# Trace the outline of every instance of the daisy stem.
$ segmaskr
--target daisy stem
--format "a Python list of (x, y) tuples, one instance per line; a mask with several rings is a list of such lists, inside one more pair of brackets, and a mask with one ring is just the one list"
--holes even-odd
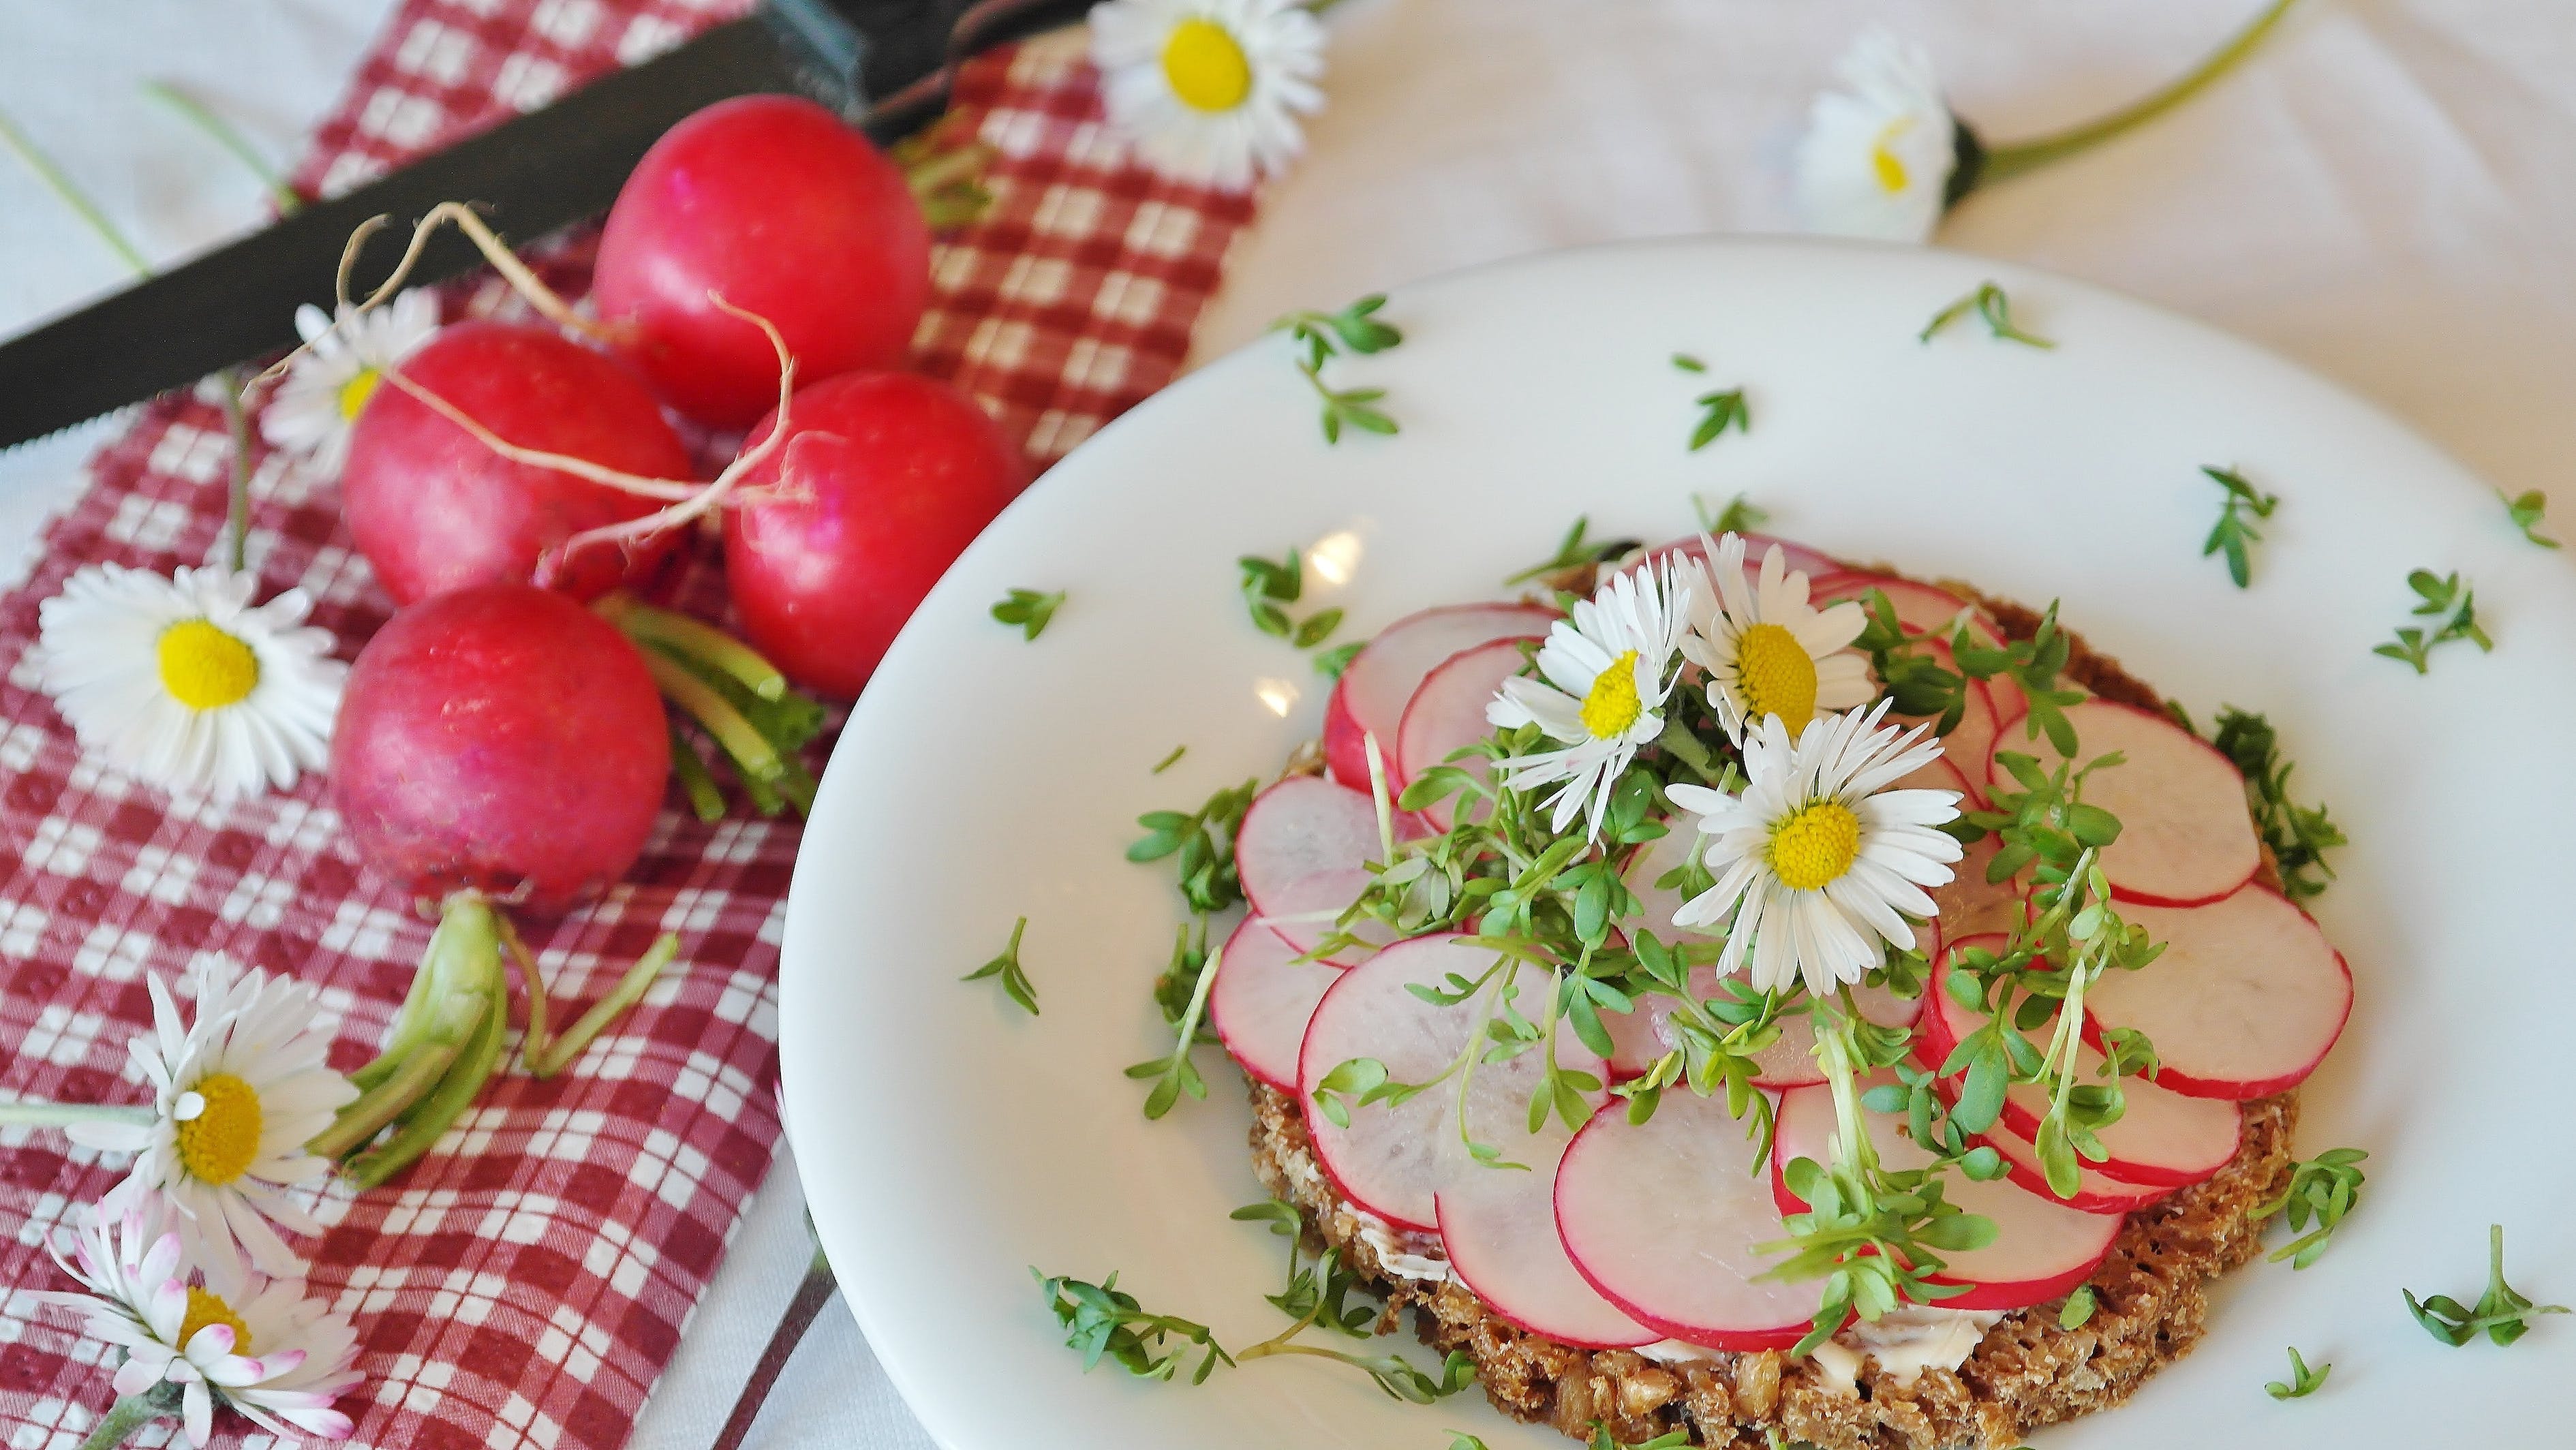
[(2115, 138), (2178, 107), (2232, 70), (2257, 48), (2298, 0), (2272, 0), (2244, 27), (2184, 76), (2128, 106), (2082, 125), (2025, 142), (1995, 147), (1986, 152), (1974, 182), (1979, 186), (2016, 177)]
[(237, 574), (246, 570), (247, 532), (249, 525), (252, 439), (247, 412), (242, 399), (243, 381), (239, 370), (228, 368), (215, 375), (232, 448), (225, 527), (228, 570)]
[(1677, 714), (1667, 716), (1662, 730), (1655, 742), (1691, 769), (1712, 787), (1718, 786), (1721, 772), (1709, 750), (1685, 727)]
[(48, 190), (72, 212), (139, 277), (150, 277), (154, 270), (152, 263), (107, 217), (104, 212), (23, 133), (5, 113), (0, 113), (0, 147), (16, 155)]
[(90, 1433), (81, 1443), (80, 1450), (114, 1450), (150, 1421), (173, 1412), (174, 1407), (165, 1405), (156, 1394), (121, 1395), (94, 1425)]
[(281, 215), (292, 215), (303, 207), (304, 199), (288, 185), (279, 173), (236, 128), (198, 101), (165, 82), (157, 80), (144, 82), (143, 93), (163, 104), (238, 160), (263, 186)]
[(146, 1106), (38, 1102), (22, 1100), (0, 1100), (0, 1126), (62, 1127), (85, 1122), (112, 1122), (149, 1126), (158, 1120), (155, 1110)]
[(675, 959), (679, 944), (676, 934), (664, 933), (627, 972), (614, 988), (553, 1042), (527, 1051), (529, 1071), (540, 1079), (549, 1078), (567, 1067), (603, 1030), (642, 999), (662, 971)]
[(689, 616), (649, 606), (622, 590), (604, 595), (591, 607), (638, 643), (657, 645), (733, 678), (761, 700), (778, 701), (786, 696), (787, 682), (781, 671), (743, 641)]

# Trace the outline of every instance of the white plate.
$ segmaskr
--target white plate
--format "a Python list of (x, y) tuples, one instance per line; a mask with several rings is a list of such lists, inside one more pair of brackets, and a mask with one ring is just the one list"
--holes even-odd
[[(1691, 527), (1690, 497), (1750, 493), (1789, 537), (2043, 603), (2206, 719), (2221, 701), (2268, 711), (2297, 762), (2296, 793), (2328, 800), (2354, 840), (2319, 911), (2360, 985), (2350, 1031), (2306, 1093), (2301, 1152), (2352, 1143), (2372, 1151), (2365, 1200), (2316, 1268), (2257, 1264), (2219, 1289), (2206, 1342), (2119, 1409), (2040, 1436), (2051, 1447), (2543, 1443), (2576, 1350), (2576, 1320), (2547, 1319), (2514, 1348), (2439, 1346), (2407, 1317), (2399, 1289), (2477, 1296), (2489, 1221), (2507, 1224), (2511, 1281), (2541, 1300), (2576, 1301), (2575, 1175), (2561, 1077), (2576, 988), (2565, 918), (2575, 871), (2575, 573), (2513, 532), (2491, 490), (2403, 428), (2295, 367), (2204, 327), (2065, 279), (1957, 254), (1787, 242), (1699, 241), (1558, 254), (1402, 289), (1383, 313), (1407, 332), (1399, 350), (1330, 365), (1337, 385), (1383, 385), (1403, 434), (1325, 445), (1284, 339), (1263, 341), (1174, 385), (1057, 466), (965, 554), (891, 651), (842, 739), (805, 838), (786, 925), (783, 1065), (794, 1140), (821, 1237), (874, 1349), (934, 1437), (951, 1450), (1438, 1446), (1455, 1425), (1501, 1449), (1568, 1444), (1467, 1399), (1428, 1409), (1392, 1403), (1340, 1365), (1270, 1359), (1194, 1388), (1078, 1371), (1029, 1279), (1029, 1266), (1096, 1279), (1115, 1269), (1149, 1307), (1210, 1322), (1229, 1346), (1272, 1333), (1278, 1241), (1225, 1215), (1260, 1195), (1248, 1167), (1239, 1075), (1213, 1047), (1200, 1054), (1215, 1095), (1149, 1125), (1122, 1067), (1167, 1050), (1148, 992), (1179, 920), (1167, 869), (1124, 862), (1136, 815), (1262, 775), (1317, 729), (1324, 685), (1297, 651), (1252, 629), (1236, 594), (1236, 556), (1354, 535), (1356, 571), (1306, 602), (1346, 606), (1354, 638), (1422, 605), (1485, 597), (1586, 512), (1602, 536), (1668, 537)], [(2466, 571), (2498, 650), (2444, 646), (2428, 679), (2369, 651), (2406, 617), (2413, 567)], [(2220, 501), (2200, 465), (2234, 465), (2282, 499), (2243, 593), (2199, 549)], [(1914, 336), (1934, 310), (1992, 277), (2053, 352), (1990, 340), (1972, 318), (1924, 346)], [(995, 954), (1021, 914), (1041, 1019), (958, 977)], [(1687, 453), (1696, 392), (1744, 385), (1753, 428)], [(984, 615), (1013, 585), (1070, 593), (1035, 644)], [(2287, 1343), (2337, 1368), (2313, 1399), (2272, 1402)], [(1675, 371), (1676, 350), (1708, 359), (1706, 379)]]

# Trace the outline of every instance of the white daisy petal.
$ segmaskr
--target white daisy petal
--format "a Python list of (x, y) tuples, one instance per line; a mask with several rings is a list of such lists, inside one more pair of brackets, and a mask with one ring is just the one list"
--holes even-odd
[(272, 446), (298, 457), (310, 469), (325, 475), (336, 475), (344, 464), (356, 419), (374, 391), (383, 370), (413, 353), (438, 330), (436, 295), (422, 288), (400, 293), (390, 304), (362, 313), (344, 307), (335, 330), (332, 319), (310, 304), (298, 308), (294, 322), (308, 347), (297, 355), (261, 414), (261, 434)]
[(1664, 706), (1680, 674), (1677, 654), (1692, 594), (1670, 560), (1612, 575), (1552, 627), (1535, 658), (1544, 683), (1521, 676), (1506, 680), (1487, 709), (1487, 720), (1501, 728), (1532, 721), (1566, 749), (1506, 759), (1498, 764), (1498, 779), (1511, 791), (1564, 781), (1548, 802), (1552, 829), (1564, 833), (1578, 814), (1586, 817), (1588, 837), (1598, 839), (1611, 797), (1638, 750), (1662, 733)]
[(1941, 219), (1956, 158), (1957, 123), (1945, 104), (1929, 57), (1883, 30), (1873, 29), (1861, 36), (1839, 65), (1839, 77), (1848, 89), (1818, 95), (1795, 159), (1796, 195), (1808, 229), (1833, 234), (1918, 242), (1928, 239)]
[(1147, 165), (1183, 180), (1236, 191), (1283, 170), (1304, 147), (1298, 116), (1320, 110), (1323, 32), (1314, 15), (1294, 0), (1105, 0), (1089, 13), (1092, 55), (1104, 75), (1104, 97), (1112, 128), (1126, 138)]
[[(1679, 652), (1706, 673), (1706, 697), (1732, 740), (1745, 746), (1763, 720), (1787, 710), (1786, 730), (1793, 733), (1827, 710), (1852, 708), (1876, 693), (1865, 661), (1847, 648), (1866, 623), (1865, 613), (1846, 601), (1819, 611), (1810, 606), (1807, 575), (1788, 567), (1784, 551), (1776, 543), (1767, 548), (1751, 585), (1745, 577), (1745, 539), (1731, 532), (1717, 540), (1702, 540), (1707, 562), (1699, 574), (1704, 593), (1695, 597)], [(1854, 681), (1864, 693), (1853, 699)]]

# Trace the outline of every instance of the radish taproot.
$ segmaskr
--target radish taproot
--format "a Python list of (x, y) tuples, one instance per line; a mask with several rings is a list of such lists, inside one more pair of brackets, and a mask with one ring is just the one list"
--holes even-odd
[[(974, 401), (943, 382), (906, 374), (858, 372), (807, 385), (793, 395), (783, 444), (742, 477), (744, 497), (726, 521), (726, 555), (729, 586), (747, 637), (791, 678), (826, 695), (854, 698), (919, 602), (967, 545), (1028, 483), (1023, 455)], [(746, 440), (746, 453), (765, 444), (772, 425), (765, 420)]]
[[(655, 497), (506, 456), (446, 413), (450, 408), (511, 447), (585, 460), (606, 470), (648, 480), (683, 480), (692, 472), (689, 455), (642, 381), (621, 363), (541, 326), (471, 320), (448, 327), (416, 352), (370, 396), (358, 418), (341, 480), (343, 516), (358, 547), (398, 605), (472, 585), (533, 579), (546, 556), (585, 531), (649, 516), (661, 505)], [(590, 599), (650, 569), (671, 544), (668, 536), (642, 541), (625, 552), (596, 548), (568, 561), (548, 582), (579, 599)]]
[(563, 595), (524, 584), (489, 584), (442, 594), (400, 613), (371, 640), (352, 667), (332, 743), (330, 793), (363, 860), (440, 917), (438, 928), (383, 1054), (352, 1075), (365, 1092), (313, 1146), (326, 1157), (357, 1151), (390, 1126), (391, 1137), (349, 1164), (348, 1175), (365, 1187), (381, 1182), (430, 1147), (498, 1064), (506, 1016), (505, 956), (516, 959), (531, 993), (524, 1056), (538, 1076), (550, 1075), (646, 988), (677, 947), (668, 935), (578, 1025), (549, 1041), (542, 983), (501, 909), (561, 913), (621, 879), (641, 854), (661, 805), (671, 762), (660, 697), (637, 649), (613, 626)]
[(776, 323), (807, 380), (900, 365), (926, 307), (929, 283), (929, 227), (901, 169), (826, 108), (801, 98), (762, 94), (719, 102), (678, 123), (648, 150), (619, 193), (600, 237), (593, 292), (600, 316), (665, 399), (693, 419), (715, 428), (744, 428), (770, 409), (778, 386), (779, 365), (760, 332), (708, 303), (711, 291)]

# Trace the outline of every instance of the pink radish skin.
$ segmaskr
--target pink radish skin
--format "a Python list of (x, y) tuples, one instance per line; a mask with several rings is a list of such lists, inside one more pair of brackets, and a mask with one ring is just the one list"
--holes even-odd
[[(1372, 879), (1364, 867), (1384, 854), (1372, 797), (1318, 776), (1292, 776), (1265, 789), (1250, 805), (1236, 837), (1238, 877), (1255, 913), (1300, 954), (1313, 950), (1335, 928), (1330, 917), (1355, 901)], [(1363, 922), (1358, 931), (1376, 947), (1394, 938), (1380, 923)], [(1329, 960), (1336, 966), (1352, 966), (1365, 954), (1344, 952)]]
[(2136, 973), (2116, 973), (2095, 986), (2087, 1001), (2087, 1038), (2099, 1047), (2103, 1027), (2130, 1027), (2146, 1032), (2163, 1062), (2154, 1080), (2162, 1087), (2195, 1097), (2242, 1100), (2268, 1096), (2302, 1083), (2335, 1045), (2350, 1013), (2354, 988), (2347, 963), (2303, 910), (2266, 886), (2251, 883), (2224, 900), (2192, 909), (2135, 906), (2124, 914), (2167, 947), (2154, 963)]
[(1937, 587), (1906, 579), (1857, 570), (1846, 570), (1814, 579), (1811, 589), (1811, 603), (1818, 608), (1844, 600), (1862, 601), (1873, 587), (1885, 593), (1903, 631), (1917, 635), (1947, 635), (1961, 612), (1967, 611), (1975, 631), (1990, 641), (2000, 638), (1991, 621), (1969, 601)]
[[(1413, 938), (1380, 952), (1333, 983), (1311, 1018), (1300, 1052), (1299, 1093), (1318, 1161), (1346, 1198), (1397, 1227), (1434, 1233), (1437, 1227), (1435, 1195), (1453, 1174), (1497, 1172), (1472, 1160), (1460, 1140), (1454, 1080), (1398, 1104), (1351, 1105), (1348, 1128), (1333, 1125), (1315, 1105), (1312, 1094), (1325, 1075), (1344, 1061), (1366, 1057), (1383, 1062), (1392, 1081), (1423, 1082), (1445, 1071), (1467, 1045), (1479, 1021), (1473, 1001), (1449, 1008), (1423, 1001), (1408, 990), (1412, 985), (1438, 986), (1451, 971), (1474, 979), (1495, 963), (1495, 953), (1455, 934)], [(1479, 1141), (1500, 1144), (1523, 1136), (1528, 1098), (1545, 1069), (1539, 1054), (1525, 1053), (1501, 1063), (1478, 1063), (1470, 1089), (1466, 1120)], [(1558, 1065), (1598, 1073), (1603, 1065), (1576, 1042), (1559, 1039)]]
[[(1937, 1282), (1969, 1286), (1964, 1293), (1938, 1300), (1940, 1307), (1958, 1310), (2007, 1310), (2027, 1307), (2062, 1295), (2089, 1278), (2116, 1240), (2123, 1217), (2085, 1212), (2033, 1193), (2008, 1179), (1978, 1182), (1954, 1171), (1943, 1178), (1945, 1197), (1965, 1211), (1993, 1219), (1999, 1232), (1987, 1247), (1948, 1254)], [(1822, 1085), (1792, 1090), (1781, 1098), (1772, 1164), (1775, 1197), (1784, 1216), (1808, 1208), (1789, 1191), (1784, 1173), (1789, 1163), (1802, 1156), (1821, 1165), (1830, 1162), (1837, 1122), (1831, 1089)], [(1862, 1111), (1863, 1127), (1882, 1162), (1896, 1170), (1918, 1170), (1934, 1161), (1934, 1155), (1912, 1142), (1899, 1117)], [(1861, 1090), (1895, 1080), (1883, 1071), (1862, 1080)]]
[[(1525, 647), (1540, 636), (1500, 639), (1459, 652), (1437, 666), (1424, 679), (1405, 708), (1397, 736), (1389, 792), (1397, 794), (1427, 769), (1447, 762), (1452, 754), (1483, 741), (1493, 730), (1484, 713), (1505, 680), (1521, 673), (1527, 662)], [(1436, 831), (1450, 829), (1460, 797), (1453, 796), (1429, 805), (1421, 813)], [(1491, 780), (1490, 763), (1479, 756), (1459, 763), (1482, 782)]]
[[(541, 559), (580, 532), (643, 517), (663, 504), (559, 470), (510, 461), (426, 404), (388, 382), (371, 395), (359, 416), (341, 479), (341, 508), (352, 537), (397, 605), (476, 584), (532, 581)], [(621, 363), (544, 327), (477, 320), (450, 325), (401, 364), (404, 378), (457, 408), (492, 434), (522, 448), (571, 456), (642, 477), (685, 481), (694, 475), (690, 456), (641, 379)], [(667, 533), (628, 551), (598, 546), (564, 562), (550, 585), (585, 601), (650, 572), (677, 539)]]
[(399, 612), (366, 646), (352, 667), (331, 744), (330, 794), (361, 857), (412, 897), (439, 902), (460, 891), (479, 891), (512, 908), (547, 914), (566, 910), (623, 878), (643, 849), (662, 805), (669, 768), (668, 732), (661, 698), (635, 646), (612, 625), (562, 594), (523, 584), (489, 584), (442, 594)]
[[(1775, 546), (1780, 547), (1786, 569), (1807, 573), (1811, 581), (1825, 575), (1847, 572), (1841, 561), (1803, 544), (1762, 534), (1746, 533), (1740, 535), (1745, 545), (1746, 576), (1749, 583), (1758, 579), (1760, 568), (1769, 550)], [(1668, 558), (1704, 561), (1708, 554), (1702, 536), (1694, 535), (1653, 547), (1642, 556), (1640, 564), (1653, 564)]]
[(1210, 1025), (1238, 1064), (1254, 1078), (1287, 1094), (1296, 1094), (1300, 1050), (1307, 1025), (1326, 991), (1341, 976), (1341, 970), (1325, 963), (1298, 961), (1298, 951), (1255, 916), (1241, 923), (1226, 942), (1207, 1006)]
[(1632, 1348), (1664, 1337), (1617, 1309), (1584, 1279), (1566, 1252), (1554, 1218), (1554, 1191), (1558, 1168), (1573, 1133), (1552, 1115), (1536, 1135), (1518, 1132), (1526, 1120), (1508, 1125), (1508, 1135), (1496, 1143), (1505, 1160), (1526, 1165), (1527, 1171), (1469, 1166), (1449, 1174), (1435, 1196), (1438, 1227), (1449, 1266), (1463, 1282), (1501, 1316), (1528, 1332), (1586, 1349)]
[(1787, 1236), (1761, 1164), (1750, 1164), (1746, 1122), (1728, 1115), (1724, 1098), (1669, 1091), (1648, 1123), (1633, 1126), (1619, 1107), (1598, 1112), (1569, 1145), (1555, 1181), (1555, 1217), (1564, 1245), (1586, 1282), (1638, 1323), (1669, 1337), (1722, 1352), (1790, 1348), (1805, 1334), (1821, 1300), (1821, 1281), (1756, 1281), (1775, 1261), (1756, 1247)]
[[(1973, 1136), (1972, 1142), (1992, 1147), (2006, 1162), (2009, 1179), (2028, 1191), (2087, 1213), (2122, 1215), (2170, 1197), (2172, 1189), (2130, 1184), (2111, 1178), (2079, 1160), (2079, 1182), (2075, 1196), (2060, 1200), (2048, 1185), (2034, 1144), (1998, 1122), (1986, 1133)], [(1955, 1082), (1941, 1079), (1935, 1087), (1946, 1102), (1952, 1098)]]
[[(2099, 1163), (2082, 1163), (2120, 1181), (2161, 1188), (2179, 1187), (2205, 1180), (2234, 1157), (2241, 1143), (2242, 1117), (2232, 1104), (2187, 1097), (2139, 1077), (2122, 1079), (2126, 1109), (2121, 1119), (2097, 1133), (2108, 1157)], [(1977, 946), (2000, 951), (2005, 940), (1997, 937), (1965, 940), (1939, 960), (1926, 989), (1932, 1006), (1913, 1045), (1919, 1062), (1937, 1072), (1964, 1035), (1977, 1029), (1982, 1022), (1947, 994), (1950, 959), (1955, 951)], [(2038, 1084), (2015, 1084), (2006, 1090), (2000, 1120), (2009, 1131), (2034, 1139), (2048, 1107), (2047, 1093)], [(2104, 1058), (2087, 1045), (2077, 1052), (2080, 1081), (2096, 1081)], [(2044, 1050), (2048, 1029), (2025, 1035)]]
[[(2086, 783), (2085, 800), (2116, 815), (2122, 823), (2121, 837), (2101, 853), (2101, 866), (2117, 900), (2148, 905), (2193, 906), (2224, 899), (2248, 883), (2260, 865), (2260, 849), (2246, 805), (2243, 778), (2225, 755), (2160, 714), (2096, 698), (2068, 708), (2065, 715), (2077, 736), (2081, 761), (2118, 751), (2125, 763), (2097, 771)], [(2064, 760), (2044, 738), (2034, 742), (2014, 732), (1997, 739), (1996, 751), (2032, 755), (2046, 771)], [(1988, 773), (1996, 790), (2020, 790), (1998, 758)]]
[(1460, 652), (1499, 639), (1545, 635), (1558, 613), (1541, 605), (1471, 604), (1435, 608), (1409, 615), (1382, 630), (1346, 667), (1327, 704), (1323, 733), (1328, 769), (1335, 780), (1364, 792), (1370, 788), (1363, 738), (1373, 732), (1390, 770), (1403, 715), (1413, 695), (1433, 669)]

